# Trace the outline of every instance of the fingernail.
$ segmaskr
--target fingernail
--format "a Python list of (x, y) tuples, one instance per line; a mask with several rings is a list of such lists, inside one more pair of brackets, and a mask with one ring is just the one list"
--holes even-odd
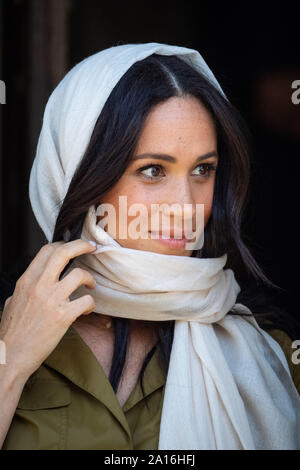
[(96, 247), (97, 245), (97, 243), (93, 241), (89, 240), (89, 242), (92, 246)]

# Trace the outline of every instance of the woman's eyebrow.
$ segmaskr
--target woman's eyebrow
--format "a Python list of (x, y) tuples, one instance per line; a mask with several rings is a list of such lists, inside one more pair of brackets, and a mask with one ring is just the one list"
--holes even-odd
[[(178, 162), (176, 158), (170, 155), (161, 153), (146, 153), (132, 157), (132, 161), (134, 161), (138, 159), (153, 158), (155, 159), (168, 161), (174, 163)], [(218, 157), (218, 154), (216, 150), (207, 153), (201, 156), (200, 156), (196, 159), (196, 163), (208, 158), (212, 156), (214, 156)]]

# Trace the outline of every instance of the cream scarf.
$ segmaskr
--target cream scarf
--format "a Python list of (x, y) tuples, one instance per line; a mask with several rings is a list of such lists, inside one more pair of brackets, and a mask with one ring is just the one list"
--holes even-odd
[[(159, 449), (300, 449), (300, 399), (291, 377), (286, 359), (278, 343), (260, 328), (248, 308), (235, 302), (240, 289), (231, 270), (223, 270), (228, 255), (212, 259), (164, 255), (122, 247), (97, 224), (95, 208), (91, 205), (84, 223), (82, 238), (95, 241), (98, 245), (96, 253), (80, 256), (74, 260), (70, 269), (79, 266), (91, 272), (96, 280), (96, 288), (93, 294), (96, 304), (95, 312), (113, 316), (154, 321), (175, 320), (174, 338), (165, 390), (159, 437)], [(204, 73), (221, 92), (220, 86), (198, 52), (190, 49), (154, 43), (117, 46), (93, 55), (76, 65), (65, 77), (51, 95), (46, 107), (36, 155), (30, 177), (30, 199), (34, 213), (48, 240), (51, 241), (57, 215), (71, 179), (87, 145), (97, 118), (113, 87), (132, 64), (154, 53), (179, 56)], [(82, 285), (70, 298), (72, 300), (91, 291)], [(249, 317), (227, 315), (230, 309), (250, 313)]]

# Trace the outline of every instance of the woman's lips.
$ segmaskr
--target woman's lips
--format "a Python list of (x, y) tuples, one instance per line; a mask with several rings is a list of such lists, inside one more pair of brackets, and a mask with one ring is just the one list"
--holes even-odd
[(183, 238), (174, 238), (165, 236), (159, 233), (150, 232), (151, 236), (151, 239), (157, 240), (159, 242), (170, 248), (184, 248), (187, 241), (185, 237)]

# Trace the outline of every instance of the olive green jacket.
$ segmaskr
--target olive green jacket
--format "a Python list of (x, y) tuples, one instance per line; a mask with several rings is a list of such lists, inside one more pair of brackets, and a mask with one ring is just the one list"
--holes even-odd
[[(154, 450), (158, 448), (159, 429), (166, 377), (161, 366), (158, 348), (154, 353), (146, 367), (144, 374), (144, 383), (145, 399), (143, 396), (139, 381), (122, 408), (102, 367), (90, 349), (73, 327), (71, 326), (58, 345), (26, 383), (2, 448), (3, 450), (52, 449), (96, 449), (117, 450), (139, 449)], [(291, 357), (294, 350), (291, 346), (292, 342), (285, 332), (278, 330), (273, 330), (268, 333), (280, 344), (286, 356), (295, 385), (300, 395), (300, 365), (293, 364)]]

